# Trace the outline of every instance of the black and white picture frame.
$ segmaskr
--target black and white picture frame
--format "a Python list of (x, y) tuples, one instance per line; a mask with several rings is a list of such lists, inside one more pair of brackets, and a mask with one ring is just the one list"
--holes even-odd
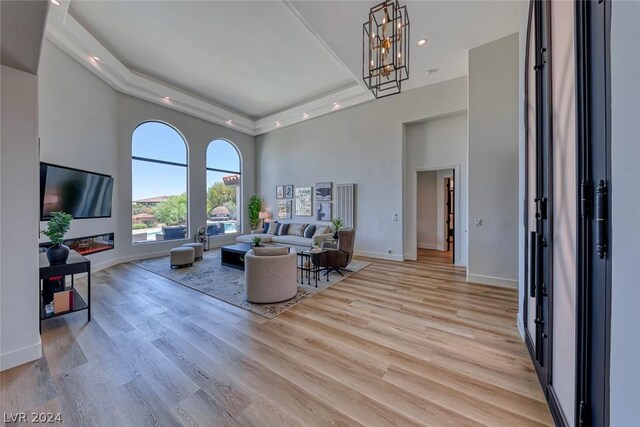
[(292, 185), (285, 185), (284, 188), (284, 198), (289, 199), (293, 198), (294, 196), (294, 186)]
[(315, 219), (318, 221), (331, 221), (332, 217), (331, 214), (332, 206), (331, 202), (325, 201), (316, 201), (316, 208)]
[(317, 201), (332, 201), (332, 182), (323, 182), (321, 183), (316, 183), (316, 188), (315, 192)]
[(284, 185), (277, 185), (276, 188), (276, 198), (279, 199), (283, 199), (284, 197)]

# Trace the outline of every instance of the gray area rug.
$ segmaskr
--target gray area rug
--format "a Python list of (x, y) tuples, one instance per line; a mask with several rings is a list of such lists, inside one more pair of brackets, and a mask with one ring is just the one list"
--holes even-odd
[(334, 272), (329, 275), (329, 283), (324, 275), (319, 281), (317, 289), (313, 281), (311, 286), (298, 284), (298, 294), (292, 299), (284, 302), (272, 304), (256, 304), (248, 302), (244, 299), (245, 292), (244, 271), (222, 266), (220, 249), (214, 249), (205, 252), (203, 260), (195, 262), (193, 266), (179, 269), (171, 269), (168, 256), (135, 261), (132, 264), (188, 287), (213, 297), (267, 318), (272, 318), (281, 313), (368, 266), (369, 262), (354, 260), (350, 263), (347, 269), (343, 270), (344, 277)]

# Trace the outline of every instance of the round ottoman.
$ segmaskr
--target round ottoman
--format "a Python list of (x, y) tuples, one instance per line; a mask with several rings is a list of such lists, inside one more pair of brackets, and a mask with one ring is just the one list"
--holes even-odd
[(194, 248), (190, 247), (184, 247), (180, 247), (174, 248), (170, 250), (170, 260), (171, 268), (178, 267), (192, 266), (194, 262), (195, 258), (195, 253)]
[(204, 245), (201, 243), (186, 243), (188, 244), (183, 244), (183, 247), (190, 247), (194, 249), (194, 259), (197, 260), (201, 260), (203, 259), (203, 255)]

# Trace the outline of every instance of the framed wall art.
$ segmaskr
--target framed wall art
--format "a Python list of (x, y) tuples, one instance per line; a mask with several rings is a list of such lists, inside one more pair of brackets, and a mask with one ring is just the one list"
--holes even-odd
[(313, 216), (312, 205), (312, 187), (297, 187), (295, 190), (295, 216)]
[(317, 183), (315, 192), (317, 201), (332, 201), (332, 182), (324, 182), (322, 183)]
[(291, 219), (292, 217), (292, 201), (290, 200), (278, 200), (277, 205), (277, 214), (279, 219)]
[(283, 185), (280, 185), (276, 186), (276, 198), (279, 199), (283, 199), (284, 197), (284, 187)]

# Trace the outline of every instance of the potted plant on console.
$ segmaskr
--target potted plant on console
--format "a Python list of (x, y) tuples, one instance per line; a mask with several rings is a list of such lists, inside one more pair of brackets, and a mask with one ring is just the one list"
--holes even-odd
[(252, 246), (255, 247), (260, 247), (261, 245), (261, 238), (257, 236), (252, 238)]
[(62, 212), (53, 212), (47, 229), (40, 232), (47, 236), (53, 245), (47, 249), (46, 255), (49, 261), (50, 265), (56, 265), (65, 264), (68, 259), (70, 248), (63, 244), (64, 236), (69, 229), (71, 221), (74, 218), (69, 214)]
[(344, 222), (340, 217), (336, 217), (331, 220), (334, 229), (334, 233), (333, 237), (334, 239), (338, 239), (338, 231), (344, 226)]

